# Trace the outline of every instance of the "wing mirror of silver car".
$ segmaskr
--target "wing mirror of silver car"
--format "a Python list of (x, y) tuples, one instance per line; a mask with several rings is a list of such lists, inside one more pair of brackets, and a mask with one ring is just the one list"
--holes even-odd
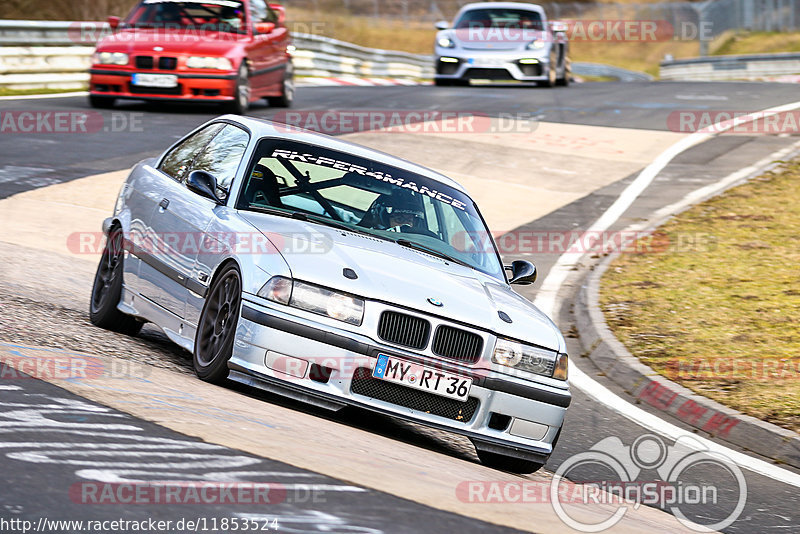
[(189, 174), (186, 183), (188, 189), (200, 195), (221, 204), (225, 201), (217, 193), (217, 181), (215, 177), (206, 171), (196, 170)]
[(442, 20), (435, 23), (435, 26), (437, 30), (444, 30), (448, 29), (449, 25), (448, 21)]
[(514, 260), (510, 266), (505, 266), (505, 268), (511, 272), (510, 284), (527, 285), (534, 283), (537, 277), (537, 270), (533, 263), (525, 260)]

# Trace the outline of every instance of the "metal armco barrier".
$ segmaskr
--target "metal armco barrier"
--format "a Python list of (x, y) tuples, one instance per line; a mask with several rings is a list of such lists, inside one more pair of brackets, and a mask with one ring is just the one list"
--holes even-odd
[(726, 56), (717, 56), (665, 61), (660, 64), (660, 76), (661, 80), (686, 81), (745, 80), (767, 80), (778, 77), (800, 74), (800, 53), (783, 53), (781, 54)]
[[(84, 87), (88, 81), (88, 74), (95, 41), (98, 36), (108, 35), (111, 31), (107, 24), (96, 22), (85, 23), (64, 21), (6, 21), (0, 21), (0, 87), (15, 89), (41, 88), (72, 89)], [(293, 55), (296, 74), (300, 76), (343, 76), (430, 79), (433, 75), (433, 56), (368, 48), (330, 38), (296, 32), (292, 38), (296, 49)], [(606, 65), (572, 62), (573, 72), (577, 75), (612, 77), (624, 81), (640, 81), (653, 79), (649, 75)]]

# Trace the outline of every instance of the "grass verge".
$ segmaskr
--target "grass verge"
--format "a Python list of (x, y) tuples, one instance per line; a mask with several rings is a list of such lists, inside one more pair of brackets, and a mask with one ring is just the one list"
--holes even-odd
[(694, 207), (668, 222), (652, 236), (653, 254), (622, 254), (608, 269), (601, 287), (600, 303), (610, 328), (634, 355), (654, 370), (696, 392), (742, 412), (792, 430), (800, 431), (800, 262), (800, 212), (800, 160), (796, 160)]

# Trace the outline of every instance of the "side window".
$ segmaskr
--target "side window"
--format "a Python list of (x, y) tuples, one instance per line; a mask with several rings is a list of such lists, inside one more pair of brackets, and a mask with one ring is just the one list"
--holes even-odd
[(240, 128), (230, 125), (227, 125), (208, 143), (204, 150), (196, 157), (190, 170), (203, 170), (213, 175), (217, 180), (218, 192), (227, 195), (249, 141), (249, 134)]
[(192, 162), (197, 155), (211, 140), (217, 132), (219, 132), (223, 125), (219, 124), (214, 124), (203, 129), (183, 141), (169, 152), (163, 159), (159, 167), (160, 170), (178, 181), (183, 181)]

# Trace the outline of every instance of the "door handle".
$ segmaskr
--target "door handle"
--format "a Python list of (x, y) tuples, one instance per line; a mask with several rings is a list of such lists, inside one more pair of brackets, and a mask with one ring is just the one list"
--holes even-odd
[(167, 209), (169, 205), (170, 202), (169, 199), (165, 198), (160, 201), (159, 206), (161, 209), (161, 211), (163, 211)]

